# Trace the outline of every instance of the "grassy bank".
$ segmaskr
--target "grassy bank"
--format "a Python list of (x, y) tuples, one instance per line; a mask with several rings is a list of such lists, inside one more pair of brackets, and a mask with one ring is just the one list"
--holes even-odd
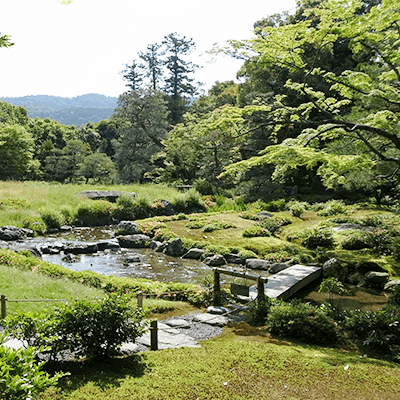
[(400, 366), (392, 363), (377, 360), (349, 351), (305, 345), (272, 339), (263, 329), (250, 328), (247, 323), (227, 329), (223, 336), (203, 342), (201, 348), (186, 348), (146, 353), (120, 359), (115, 359), (103, 364), (85, 363), (64, 363), (61, 370), (71, 372), (71, 376), (63, 378), (58, 387), (50, 389), (40, 397), (44, 400), (91, 399), (119, 400), (124, 399), (197, 399), (201, 400), (212, 399), (312, 399), (341, 400), (345, 398), (360, 399), (397, 399), (400, 391)]

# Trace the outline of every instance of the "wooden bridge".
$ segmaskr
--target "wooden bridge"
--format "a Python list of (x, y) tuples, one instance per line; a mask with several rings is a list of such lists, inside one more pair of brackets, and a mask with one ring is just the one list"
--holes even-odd
[[(322, 275), (322, 268), (313, 266), (306, 266), (297, 264), (268, 277), (268, 281), (264, 285), (264, 293), (270, 298), (276, 298), (284, 300), (288, 299), (301, 289), (315, 280), (319, 279)], [(250, 298), (254, 300), (257, 296), (257, 287), (255, 285), (250, 287)]]

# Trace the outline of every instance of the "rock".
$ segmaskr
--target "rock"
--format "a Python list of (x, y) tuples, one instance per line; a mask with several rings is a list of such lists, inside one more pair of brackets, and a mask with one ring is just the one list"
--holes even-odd
[(116, 235), (130, 235), (137, 234), (138, 232), (138, 225), (136, 222), (132, 221), (121, 221), (117, 226), (115, 232)]
[(347, 267), (341, 265), (337, 259), (333, 258), (324, 263), (322, 269), (322, 273), (324, 278), (334, 277), (340, 280), (341, 281), (345, 281), (348, 275), (348, 271)]
[(153, 250), (156, 252), (164, 252), (164, 251), (166, 248), (168, 244), (167, 242), (161, 243), (163, 242), (159, 242), (159, 245)]
[(107, 250), (118, 251), (120, 247), (117, 239), (109, 239), (111, 240), (106, 240), (100, 241), (96, 243), (97, 245), (98, 251), (103, 251)]
[(217, 254), (210, 257), (206, 257), (203, 262), (208, 265), (211, 266), (217, 266), (226, 265), (226, 261), (224, 257), (221, 255)]
[[(28, 230), (23, 229), (15, 227), (16, 226), (3, 226), (1, 227), (0, 228), (0, 239), (2, 240), (9, 241), (13, 241), (26, 238)], [(33, 231), (31, 231), (32, 233), (33, 235)]]
[(370, 271), (385, 272), (387, 271), (378, 264), (374, 262), (368, 261), (363, 261), (359, 263), (358, 263), (356, 267), (357, 272), (361, 272), (361, 273), (365, 274)]
[(162, 246), (162, 242), (158, 241), (151, 241), (149, 245), (149, 246), (152, 250), (156, 250), (161, 244)]
[(355, 273), (349, 276), (348, 278), (348, 282), (351, 284), (356, 285), (361, 284), (365, 282), (365, 274), (364, 274), (360, 272), (355, 272)]
[(42, 246), (39, 247), (39, 249), (42, 253), (43, 254), (57, 254), (64, 250), (64, 246), (61, 244), (60, 244), (56, 243), (58, 244), (50, 244)]
[(175, 214), (175, 212), (173, 208), (171, 203), (167, 200), (165, 199), (161, 201), (161, 202), (164, 208), (164, 214), (167, 215), (171, 215)]
[(67, 225), (63, 225), (60, 227), (60, 231), (63, 232), (73, 231), (72, 230), (73, 228), (71, 226)]
[(333, 228), (333, 230), (338, 232), (340, 231), (353, 230), (370, 231), (375, 229), (377, 228), (365, 226), (360, 224), (350, 223), (342, 223), (344, 224), (340, 224)]
[(209, 306), (207, 309), (207, 313), (212, 314), (214, 314), (219, 315), (224, 314), (230, 311), (228, 308), (220, 306)]
[(181, 257), (184, 259), (200, 259), (202, 255), (203, 255), (205, 251), (203, 249), (193, 248), (186, 253)]
[(141, 248), (148, 247), (149, 244), (151, 240), (149, 236), (141, 234), (137, 234), (133, 235), (121, 236), (117, 237), (120, 246), (126, 248)]
[(183, 246), (183, 244), (180, 238), (177, 238), (173, 240), (169, 242), (168, 241), (164, 251), (164, 253), (171, 256), (178, 257), (182, 256), (186, 251)]
[(96, 243), (74, 243), (72, 244), (66, 244), (63, 248), (64, 253), (66, 254), (70, 253), (75, 254), (88, 254), (95, 253), (99, 250)]
[(165, 320), (164, 323), (171, 327), (178, 328), (189, 329), (190, 327), (190, 323), (187, 321), (183, 319), (179, 319), (177, 318), (175, 319)]
[(138, 263), (142, 261), (142, 256), (139, 254), (132, 254), (124, 259), (123, 264), (125, 264)]
[(383, 285), (387, 283), (389, 279), (389, 274), (385, 272), (370, 271), (365, 274), (365, 278), (367, 282), (372, 283), (381, 284)]
[(400, 286), (400, 280), (392, 280), (388, 282), (387, 282), (384, 287), (384, 290), (389, 292), (393, 292), (397, 286)]
[(71, 263), (79, 262), (80, 260), (80, 256), (69, 253), (70, 254), (66, 254), (63, 258), (62, 256), (62, 261), (66, 262)]
[(290, 267), (290, 265), (285, 263), (274, 263), (269, 265), (271, 266), (268, 268), (268, 272), (271, 274), (274, 274), (279, 272), (289, 267)]
[(252, 269), (263, 270), (268, 271), (268, 270), (271, 265), (271, 263), (270, 262), (266, 260), (257, 259), (253, 258), (255, 259), (246, 259), (246, 263), (245, 263), (247, 268)]
[(221, 327), (227, 325), (229, 321), (227, 317), (219, 315), (206, 314), (202, 313), (204, 314), (195, 314), (193, 318), (193, 321), (199, 322), (207, 324)]
[(264, 219), (271, 218), (273, 215), (267, 212), (263, 211), (263, 212), (256, 213), (256, 215), (260, 217), (262, 219)]
[(136, 194), (132, 192), (128, 193), (128, 192), (123, 193), (119, 191), (109, 191), (91, 190), (87, 190), (76, 194), (79, 196), (81, 196), (94, 200), (106, 200), (112, 202), (116, 202), (117, 199), (123, 194), (127, 194), (133, 197), (137, 196), (136, 195)]
[(244, 259), (236, 254), (228, 254), (224, 256), (227, 263), (230, 264), (245, 264), (245, 259)]

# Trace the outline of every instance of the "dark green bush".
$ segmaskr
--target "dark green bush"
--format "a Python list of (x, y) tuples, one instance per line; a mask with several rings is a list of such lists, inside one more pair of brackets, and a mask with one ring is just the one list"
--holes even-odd
[(266, 203), (265, 208), (264, 208), (266, 211), (277, 212), (285, 210), (286, 204), (286, 200), (282, 198), (282, 199), (275, 200), (269, 201), (271, 202)]
[(389, 358), (396, 361), (400, 361), (400, 308), (389, 305), (380, 310), (376, 311), (368, 311), (354, 310), (350, 312), (350, 315), (347, 319), (345, 325), (346, 330), (349, 331), (351, 336), (365, 348), (375, 350), (380, 352)]
[(292, 223), (292, 219), (282, 218), (273, 217), (271, 218), (267, 218), (257, 223), (256, 225), (261, 226), (261, 227), (266, 229), (273, 235), (280, 232), (282, 226), (288, 225)]
[(400, 285), (396, 285), (398, 286), (395, 286), (394, 290), (390, 295), (387, 302), (388, 304), (393, 306), (400, 307)]
[(317, 247), (321, 247), (330, 248), (334, 247), (335, 243), (332, 230), (325, 228), (315, 228), (313, 229), (307, 229), (303, 232), (302, 237), (302, 245), (307, 248), (312, 249), (316, 249)]
[(296, 338), (311, 344), (331, 344), (337, 342), (338, 338), (338, 329), (335, 323), (327, 314), (323, 308), (314, 307), (303, 303), (289, 304), (281, 302), (281, 304), (271, 307), (266, 323), (271, 333), (278, 336)]
[(255, 225), (246, 229), (242, 232), (243, 237), (249, 237), (247, 238), (256, 237), (266, 237), (271, 236), (271, 234), (267, 229), (263, 228), (260, 226)]
[(262, 302), (257, 300), (251, 301), (248, 305), (249, 321), (252, 325), (259, 326), (264, 326), (270, 311), (272, 302), (266, 295)]
[(114, 222), (113, 214), (117, 208), (116, 206), (109, 202), (104, 200), (96, 200), (94, 201), (89, 201), (85, 202), (78, 208), (76, 217), (74, 223), (81, 226), (97, 226), (106, 225)]
[(370, 233), (362, 232), (354, 232), (348, 236), (342, 241), (341, 246), (343, 249), (348, 250), (358, 250), (366, 248), (370, 248), (370, 244), (368, 239), (370, 235)]
[(63, 216), (60, 212), (51, 210), (42, 210), (40, 211), (41, 217), (42, 219), (48, 229), (54, 228), (58, 229), (63, 225), (65, 220)]

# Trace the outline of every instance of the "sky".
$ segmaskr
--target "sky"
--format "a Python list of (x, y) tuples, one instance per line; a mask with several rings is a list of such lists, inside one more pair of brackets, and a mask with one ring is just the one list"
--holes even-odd
[(200, 0), (75, 0), (70, 5), (61, 5), (61, 0), (1, 0), (0, 13), (0, 35), (10, 35), (14, 46), (0, 49), (0, 97), (16, 97), (41, 94), (68, 97), (73, 97), (94, 92), (116, 98), (127, 89), (120, 73), (127, 63), (131, 63), (140, 51), (145, 51), (149, 44), (161, 43), (166, 35), (176, 32), (181, 37), (192, 38), (197, 48), (189, 57), (191, 61), (203, 67), (191, 76), (198, 82), (204, 82), (203, 89), (208, 90), (217, 81), (234, 80), (242, 62), (226, 56), (211, 57), (207, 52), (217, 43), (222, 45), (228, 39), (251, 39), (254, 22), (273, 14), (288, 10), (294, 11), (296, 0)]

